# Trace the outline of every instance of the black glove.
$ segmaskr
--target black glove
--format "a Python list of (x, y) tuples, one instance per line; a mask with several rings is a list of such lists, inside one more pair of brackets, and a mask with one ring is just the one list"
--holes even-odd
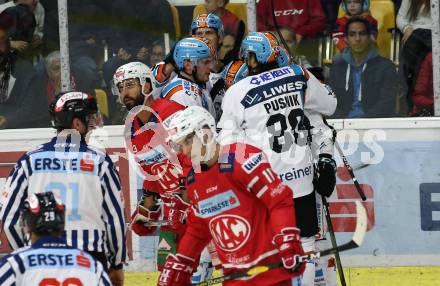
[(320, 154), (319, 159), (317, 165), (318, 173), (318, 177), (315, 183), (315, 187), (317, 192), (321, 195), (326, 197), (330, 197), (335, 188), (336, 182), (336, 163), (330, 154)]
[(169, 53), (165, 56), (164, 61), (167, 65), (169, 63), (175, 66), (176, 66), (176, 64), (174, 60), (174, 52), (176, 45), (174, 45), (171, 49)]

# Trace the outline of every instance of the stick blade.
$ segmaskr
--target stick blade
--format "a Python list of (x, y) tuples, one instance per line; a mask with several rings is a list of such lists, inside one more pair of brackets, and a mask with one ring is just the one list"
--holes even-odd
[(359, 246), (361, 246), (363, 242), (367, 228), (367, 214), (364, 206), (359, 201), (355, 201), (356, 207), (357, 219), (355, 232), (353, 236), (352, 241), (358, 245)]

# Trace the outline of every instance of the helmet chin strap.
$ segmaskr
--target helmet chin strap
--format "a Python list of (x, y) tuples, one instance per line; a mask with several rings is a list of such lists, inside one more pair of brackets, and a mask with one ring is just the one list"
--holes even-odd
[(215, 145), (214, 142), (211, 142), (205, 145), (206, 149), (205, 154), (202, 156), (201, 161), (202, 162), (207, 162), (212, 159), (213, 155), (214, 155), (216, 143)]
[(212, 159), (213, 156), (216, 148), (215, 149), (216, 144), (216, 140), (215, 139), (216, 135), (210, 128), (212, 136), (209, 138), (207, 139), (210, 140), (206, 143), (207, 144), (203, 143), (203, 137), (205, 133), (203, 132), (203, 128), (202, 130), (196, 131), (196, 135), (205, 147), (205, 153), (202, 157), (201, 155), (200, 163), (207, 162)]
[(142, 95), (144, 96), (143, 102), (143, 105), (146, 105), (147, 101), (150, 97), (151, 95), (152, 97), (152, 90), (150, 93), (146, 94), (145, 95), (142, 91)]

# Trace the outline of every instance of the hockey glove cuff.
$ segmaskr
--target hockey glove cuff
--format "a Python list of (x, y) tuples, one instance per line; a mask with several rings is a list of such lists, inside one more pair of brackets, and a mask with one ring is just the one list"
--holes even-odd
[(298, 257), (304, 255), (304, 252), (301, 244), (300, 237), (300, 229), (291, 227), (283, 229), (280, 234), (275, 235), (273, 238), (273, 244), (278, 248), (283, 264), (283, 266), (287, 269), (298, 272), (300, 274), (304, 271), (305, 263), (298, 265), (297, 260)]
[(318, 172), (318, 176), (315, 187), (319, 194), (326, 197), (330, 197), (334, 190), (336, 183), (336, 163), (332, 156), (328, 154), (320, 154), (319, 157), (317, 166)]
[(179, 194), (173, 194), (171, 197), (171, 205), (170, 209), (168, 213), (168, 220), (171, 226), (176, 226), (181, 224), (185, 221), (187, 214), (189, 204), (185, 202)]
[(174, 255), (169, 253), (163, 269), (158, 280), (158, 286), (185, 286), (190, 285), (190, 281), (192, 273), (194, 272), (195, 260), (189, 257), (179, 254)]

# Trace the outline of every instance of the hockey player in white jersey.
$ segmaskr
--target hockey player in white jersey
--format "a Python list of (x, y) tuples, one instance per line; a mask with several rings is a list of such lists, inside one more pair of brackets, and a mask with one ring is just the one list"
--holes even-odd
[(122, 268), (126, 258), (125, 234), (126, 230), (122, 202), (122, 194), (119, 176), (109, 156), (104, 152), (88, 145), (85, 141), (85, 137), (88, 131), (95, 127), (96, 123), (99, 119), (99, 112), (95, 99), (91, 96), (81, 92), (67, 92), (56, 97), (50, 108), (53, 127), (57, 129), (58, 133), (51, 141), (39, 146), (34, 150), (26, 153), (19, 159), (6, 183), (0, 215), (3, 225), (3, 229), (11, 246), (14, 250), (24, 246), (26, 241), (17, 222), (20, 214), (20, 208), (28, 195), (37, 191), (51, 191), (62, 198), (63, 202), (66, 206), (66, 220), (65, 235), (68, 245), (87, 251), (106, 267), (110, 263), (109, 274), (114, 285), (123, 285), (123, 272)]
[(215, 118), (215, 112), (212, 100), (207, 89), (206, 84), (209, 80), (210, 73), (216, 58), (216, 52), (209, 40), (197, 36), (192, 38), (184, 38), (176, 44), (174, 51), (174, 60), (179, 70), (178, 76), (173, 79), (162, 89), (161, 98), (172, 100), (184, 106), (192, 106), (196, 105), (206, 108)]
[[(327, 89), (310, 73), (305, 69), (295, 64), (284, 66), (286, 58), (280, 56), (281, 48), (274, 34), (268, 33), (251, 32), (244, 40), (241, 49), (241, 54), (248, 67), (250, 75), (228, 89), (222, 103), (223, 114), (217, 127), (221, 129), (220, 139), (223, 143), (237, 141), (242, 141), (260, 148), (266, 153), (273, 168), (278, 174), (283, 182), (294, 190), (297, 222), (300, 229), (304, 252), (314, 251), (315, 235), (318, 231), (315, 196), (313, 183), (314, 173), (314, 164), (310, 147), (310, 123), (306, 114), (312, 114), (315, 120), (322, 120), (321, 115), (330, 116), (335, 110), (337, 101), (334, 95)], [(326, 150), (324, 138), (312, 138), (318, 142), (323, 142), (323, 148), (319, 157), (320, 164), (333, 164), (332, 151), (330, 147)], [(314, 275), (314, 262), (307, 264), (302, 280), (302, 285), (313, 285)], [(317, 131), (315, 136), (323, 133)]]
[[(212, 13), (208, 14), (202, 14), (195, 17), (191, 24), (191, 36), (198, 38), (204, 38), (209, 41), (211, 48), (217, 53), (223, 39), (224, 32), (222, 20), (216, 15)], [(164, 61), (159, 63), (153, 68), (152, 73), (154, 81), (155, 90), (154, 94), (162, 89), (169, 82), (176, 77), (180, 69), (177, 65), (174, 59), (174, 52), (176, 45), (165, 58)], [(214, 84), (217, 82), (221, 75), (220, 74), (224, 65), (229, 62), (232, 57), (233, 59), (233, 52), (228, 53), (228, 59), (219, 59), (214, 63), (212, 65), (209, 81), (205, 83), (207, 92), (210, 92)], [(210, 98), (214, 99), (214, 95), (212, 93)]]
[(65, 222), (65, 208), (60, 199), (55, 197), (52, 192), (33, 193), (25, 200), (21, 212), (21, 225), (25, 234), (31, 240), (31, 246), (18, 249), (0, 261), (0, 286), (12, 286), (71, 285), (110, 286), (111, 282), (101, 263), (93, 258), (90, 254), (81, 250), (67, 245), (66, 240), (62, 238)]

